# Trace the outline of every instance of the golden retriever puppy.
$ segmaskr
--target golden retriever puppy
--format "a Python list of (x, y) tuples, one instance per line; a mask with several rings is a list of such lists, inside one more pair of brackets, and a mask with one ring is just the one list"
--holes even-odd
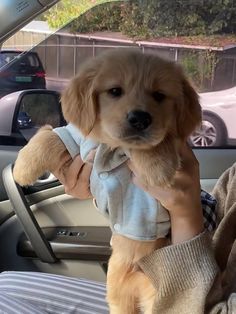
[(201, 111), (197, 95), (185, 77), (178, 65), (160, 58), (155, 55), (142, 53), (134, 50), (122, 50), (118, 49), (106, 53), (90, 61), (83, 67), (78, 75), (74, 78), (62, 97), (63, 112), (65, 119), (78, 127), (84, 135), (108, 145), (112, 148), (119, 147), (129, 150), (132, 161), (142, 175), (143, 181), (150, 185), (161, 185), (170, 184), (175, 172), (180, 166), (180, 160), (178, 152), (179, 141), (185, 141), (192, 132), (201, 121)]
[[(141, 175), (143, 182), (147, 185), (170, 185), (176, 171), (181, 165), (181, 160), (179, 154), (179, 146), (201, 122), (201, 111), (197, 94), (189, 83), (178, 65), (152, 54), (143, 54), (139, 51), (134, 49), (118, 49), (109, 51), (85, 63), (81, 68), (77, 76), (72, 80), (62, 96), (62, 108), (65, 119), (77, 127), (85, 137), (107, 145), (112, 149), (119, 147), (128, 153), (135, 167)], [(109, 264), (107, 284), (107, 296), (111, 314), (128, 314), (139, 313), (141, 309), (146, 314), (151, 313), (155, 294), (154, 288), (149, 280), (136, 266), (137, 261), (154, 250), (166, 244), (166, 239), (159, 239), (155, 241), (137, 241), (117, 234), (112, 237), (112, 247), (113, 251)], [(14, 178), (20, 185), (32, 184), (44, 171), (48, 170), (52, 172), (60, 166), (67, 150), (55, 132), (49, 127), (45, 127), (34, 136), (30, 141), (20, 152), (14, 168)]]

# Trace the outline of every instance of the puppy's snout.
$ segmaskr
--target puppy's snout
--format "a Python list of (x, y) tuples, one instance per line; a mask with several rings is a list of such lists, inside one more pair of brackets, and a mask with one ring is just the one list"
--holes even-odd
[(127, 119), (131, 127), (138, 131), (141, 131), (147, 129), (150, 124), (151, 126), (152, 120), (152, 119), (151, 115), (147, 112), (139, 110), (134, 110), (136, 111), (132, 111), (127, 114)]

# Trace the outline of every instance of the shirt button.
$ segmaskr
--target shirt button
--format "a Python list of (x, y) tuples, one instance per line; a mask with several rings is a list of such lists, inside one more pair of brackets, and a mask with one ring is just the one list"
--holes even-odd
[(107, 179), (109, 175), (108, 172), (103, 172), (99, 174), (99, 178), (105, 180), (103, 179)]
[(120, 224), (115, 224), (114, 227), (115, 230), (118, 231), (119, 231), (121, 227)]

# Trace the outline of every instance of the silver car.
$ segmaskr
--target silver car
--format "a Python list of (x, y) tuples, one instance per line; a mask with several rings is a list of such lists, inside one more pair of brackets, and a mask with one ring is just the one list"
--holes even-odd
[(202, 126), (190, 137), (190, 141), (193, 146), (224, 146), (236, 143), (236, 124), (235, 120), (236, 110), (236, 87), (232, 88), (220, 91), (203, 93), (199, 94), (200, 98), (200, 102), (202, 107), (203, 117)]

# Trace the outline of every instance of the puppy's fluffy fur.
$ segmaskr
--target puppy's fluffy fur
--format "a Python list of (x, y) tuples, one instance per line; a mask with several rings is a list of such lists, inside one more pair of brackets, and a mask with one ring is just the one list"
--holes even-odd
[[(182, 165), (178, 151), (180, 143), (184, 141), (200, 123), (201, 117), (201, 111), (197, 95), (185, 77), (180, 67), (172, 62), (160, 58), (155, 55), (143, 54), (135, 50), (125, 49), (108, 51), (84, 64), (76, 77), (72, 80), (62, 96), (62, 108), (65, 119), (79, 128), (84, 135), (101, 143), (105, 143), (112, 148), (121, 147), (129, 151), (133, 164), (138, 170), (144, 183), (148, 185), (163, 185), (170, 184), (177, 169)], [(164, 239), (150, 242), (142, 242), (131, 240), (117, 234), (112, 241), (113, 252), (109, 263), (108, 278), (108, 300), (111, 313), (129, 314), (137, 313), (140, 306), (146, 314), (151, 312), (155, 292), (151, 283), (145, 275), (134, 266), (137, 260), (150, 253), (155, 249), (166, 244)], [(22, 185), (32, 184), (46, 169), (52, 172), (62, 163), (66, 150), (60, 139), (49, 127), (45, 127), (34, 136), (30, 141), (20, 152), (14, 168), (14, 176), (16, 181)], [(144, 112), (149, 115), (143, 117)], [(141, 115), (135, 116), (138, 111)]]

